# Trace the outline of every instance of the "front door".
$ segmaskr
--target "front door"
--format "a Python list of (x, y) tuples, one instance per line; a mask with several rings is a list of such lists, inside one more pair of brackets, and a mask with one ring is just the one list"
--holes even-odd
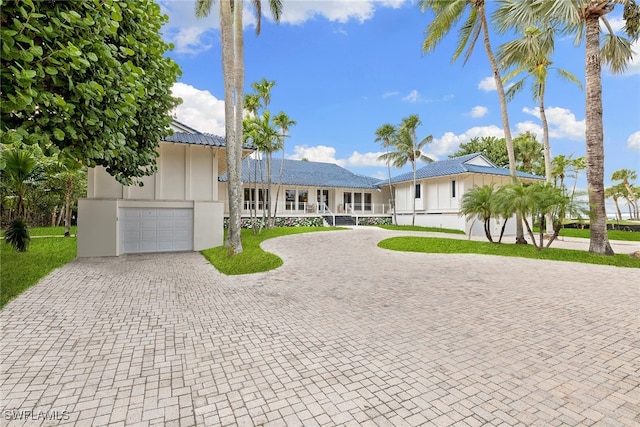
[(331, 209), (329, 205), (328, 206), (329, 198), (329, 190), (319, 190), (321, 189), (317, 190), (317, 196), (318, 208), (319, 212), (324, 212), (325, 208), (325, 204), (327, 208), (327, 209)]

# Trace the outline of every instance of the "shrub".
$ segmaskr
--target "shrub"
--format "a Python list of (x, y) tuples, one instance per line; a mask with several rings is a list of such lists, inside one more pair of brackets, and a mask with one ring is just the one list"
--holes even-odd
[(5, 232), (5, 241), (13, 247), (17, 251), (22, 252), (26, 252), (30, 241), (30, 237), (27, 224), (20, 218), (15, 218), (10, 224), (8, 228)]
[(358, 220), (358, 225), (367, 225), (371, 226), (386, 225), (391, 225), (391, 218), (389, 217), (359, 217)]
[[(324, 227), (322, 217), (277, 217), (274, 221), (274, 227)], [(260, 224), (264, 230), (265, 227), (262, 218), (241, 218), (241, 228), (260, 228)], [(228, 230), (228, 218), (224, 218), (224, 228)]]

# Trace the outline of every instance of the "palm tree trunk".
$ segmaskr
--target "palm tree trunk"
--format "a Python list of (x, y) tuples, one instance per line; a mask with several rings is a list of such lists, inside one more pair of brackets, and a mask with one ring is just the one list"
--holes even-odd
[(606, 255), (614, 255), (613, 251), (608, 240), (606, 225), (606, 215), (604, 185), (604, 154), (602, 114), (603, 116), (602, 97), (600, 44), (600, 38), (599, 15), (586, 16), (586, 68), (585, 72), (586, 88), (586, 167), (590, 209), (590, 243), (589, 252)]
[(397, 226), (397, 221), (395, 205), (394, 193), (394, 189), (391, 183), (391, 178), (390, 163), (388, 159), (387, 158), (387, 163), (389, 182), (390, 195), (392, 207), (393, 220), (393, 224)]
[[(416, 208), (416, 164), (415, 157), (412, 162), (413, 174), (413, 187), (412, 191), (413, 195), (413, 205), (412, 222), (412, 226), (415, 226)], [(415, 156), (415, 145), (414, 147), (414, 158)]]
[(274, 216), (277, 216), (278, 206), (278, 202), (280, 194), (280, 192), (282, 184), (283, 173), (284, 163), (285, 152), (284, 143), (284, 138), (285, 136), (283, 132), (283, 141), (282, 156), (279, 174), (279, 180), (276, 194), (274, 210)]
[[(543, 150), (545, 169), (545, 178), (547, 183), (552, 183), (551, 162), (551, 154), (549, 138), (549, 131), (545, 108), (544, 104), (545, 84), (541, 82), (541, 88), (539, 96), (539, 109), (543, 131)], [(552, 234), (554, 229), (553, 226), (553, 217), (552, 213), (547, 213), (546, 218), (546, 231), (548, 234)]]
[[(489, 36), (485, 5), (483, 4), (478, 10), (481, 21), (485, 49), (493, 72), (499, 99), (502, 123), (503, 125), (508, 156), (510, 176), (513, 184), (518, 182), (516, 166), (515, 154), (508, 116), (507, 109), (507, 103), (500, 73), (496, 60), (491, 47)], [(516, 213), (516, 243), (526, 244), (522, 222), (522, 217)]]
[(71, 217), (71, 209), (73, 186), (73, 180), (71, 176), (67, 177), (65, 192), (65, 218), (64, 237), (70, 237)]
[(233, 24), (231, 10), (231, 0), (219, 0), (220, 9), (222, 56), (222, 61), (224, 80), (225, 106), (225, 124), (226, 154), (228, 178), (229, 222), (225, 246), (229, 248), (229, 254), (237, 254), (242, 252), (241, 233), (241, 166), (238, 162), (238, 153), (241, 153), (242, 141), (236, 133), (236, 122), (234, 106), (234, 89), (236, 88), (235, 61), (234, 57), (238, 52), (234, 48)]
[(618, 202), (618, 197), (614, 195), (613, 198), (616, 208), (619, 220), (622, 220), (622, 216), (620, 208)]

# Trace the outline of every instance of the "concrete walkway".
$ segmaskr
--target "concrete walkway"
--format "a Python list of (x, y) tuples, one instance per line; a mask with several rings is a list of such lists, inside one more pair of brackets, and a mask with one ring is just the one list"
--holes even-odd
[(486, 256), (401, 253), (376, 248), (377, 241), (400, 233), (365, 227), (352, 230), (304, 234), (267, 240), (263, 248), (282, 256), (285, 265), (269, 273), (231, 277), (221, 275), (198, 253), (147, 255), (75, 260), (49, 276), (1, 310), (0, 375), (2, 425), (173, 426), (317, 426), (489, 426), (638, 426), (640, 420), (640, 290), (637, 270), (593, 265)]

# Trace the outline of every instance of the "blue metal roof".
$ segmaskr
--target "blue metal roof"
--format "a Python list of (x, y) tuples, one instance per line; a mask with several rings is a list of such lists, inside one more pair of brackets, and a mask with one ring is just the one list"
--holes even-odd
[[(437, 177), (470, 173), (486, 174), (491, 175), (506, 176), (510, 175), (508, 168), (502, 168), (495, 165), (483, 155), (479, 153), (476, 153), (449, 159), (442, 160), (430, 163), (416, 171), (416, 179), (434, 178)], [(408, 172), (391, 178), (391, 182), (413, 181), (413, 172)], [(530, 179), (544, 179), (543, 177), (523, 172), (518, 171), (517, 176), (521, 178)], [(491, 166), (483, 166), (467, 163), (470, 161), (479, 157)], [(389, 180), (379, 180), (376, 185), (388, 185)]]
[[(379, 179), (355, 174), (335, 164), (274, 158), (272, 162), (272, 183), (280, 183), (280, 168), (284, 161), (282, 184), (289, 185), (321, 187), (375, 189)], [(259, 161), (245, 157), (242, 167), (242, 182), (266, 182), (266, 163), (264, 159)], [(218, 179), (222, 181), (228, 181), (226, 172)]]
[[(173, 134), (165, 138), (164, 141), (169, 142), (177, 143), (198, 145), (216, 147), (226, 147), (226, 141), (224, 137), (216, 135), (200, 132), (176, 120), (173, 120), (176, 128), (181, 128), (189, 131), (190, 132), (176, 131), (174, 130)], [(256, 148), (253, 144), (243, 143), (243, 149), (250, 150), (255, 150)]]

